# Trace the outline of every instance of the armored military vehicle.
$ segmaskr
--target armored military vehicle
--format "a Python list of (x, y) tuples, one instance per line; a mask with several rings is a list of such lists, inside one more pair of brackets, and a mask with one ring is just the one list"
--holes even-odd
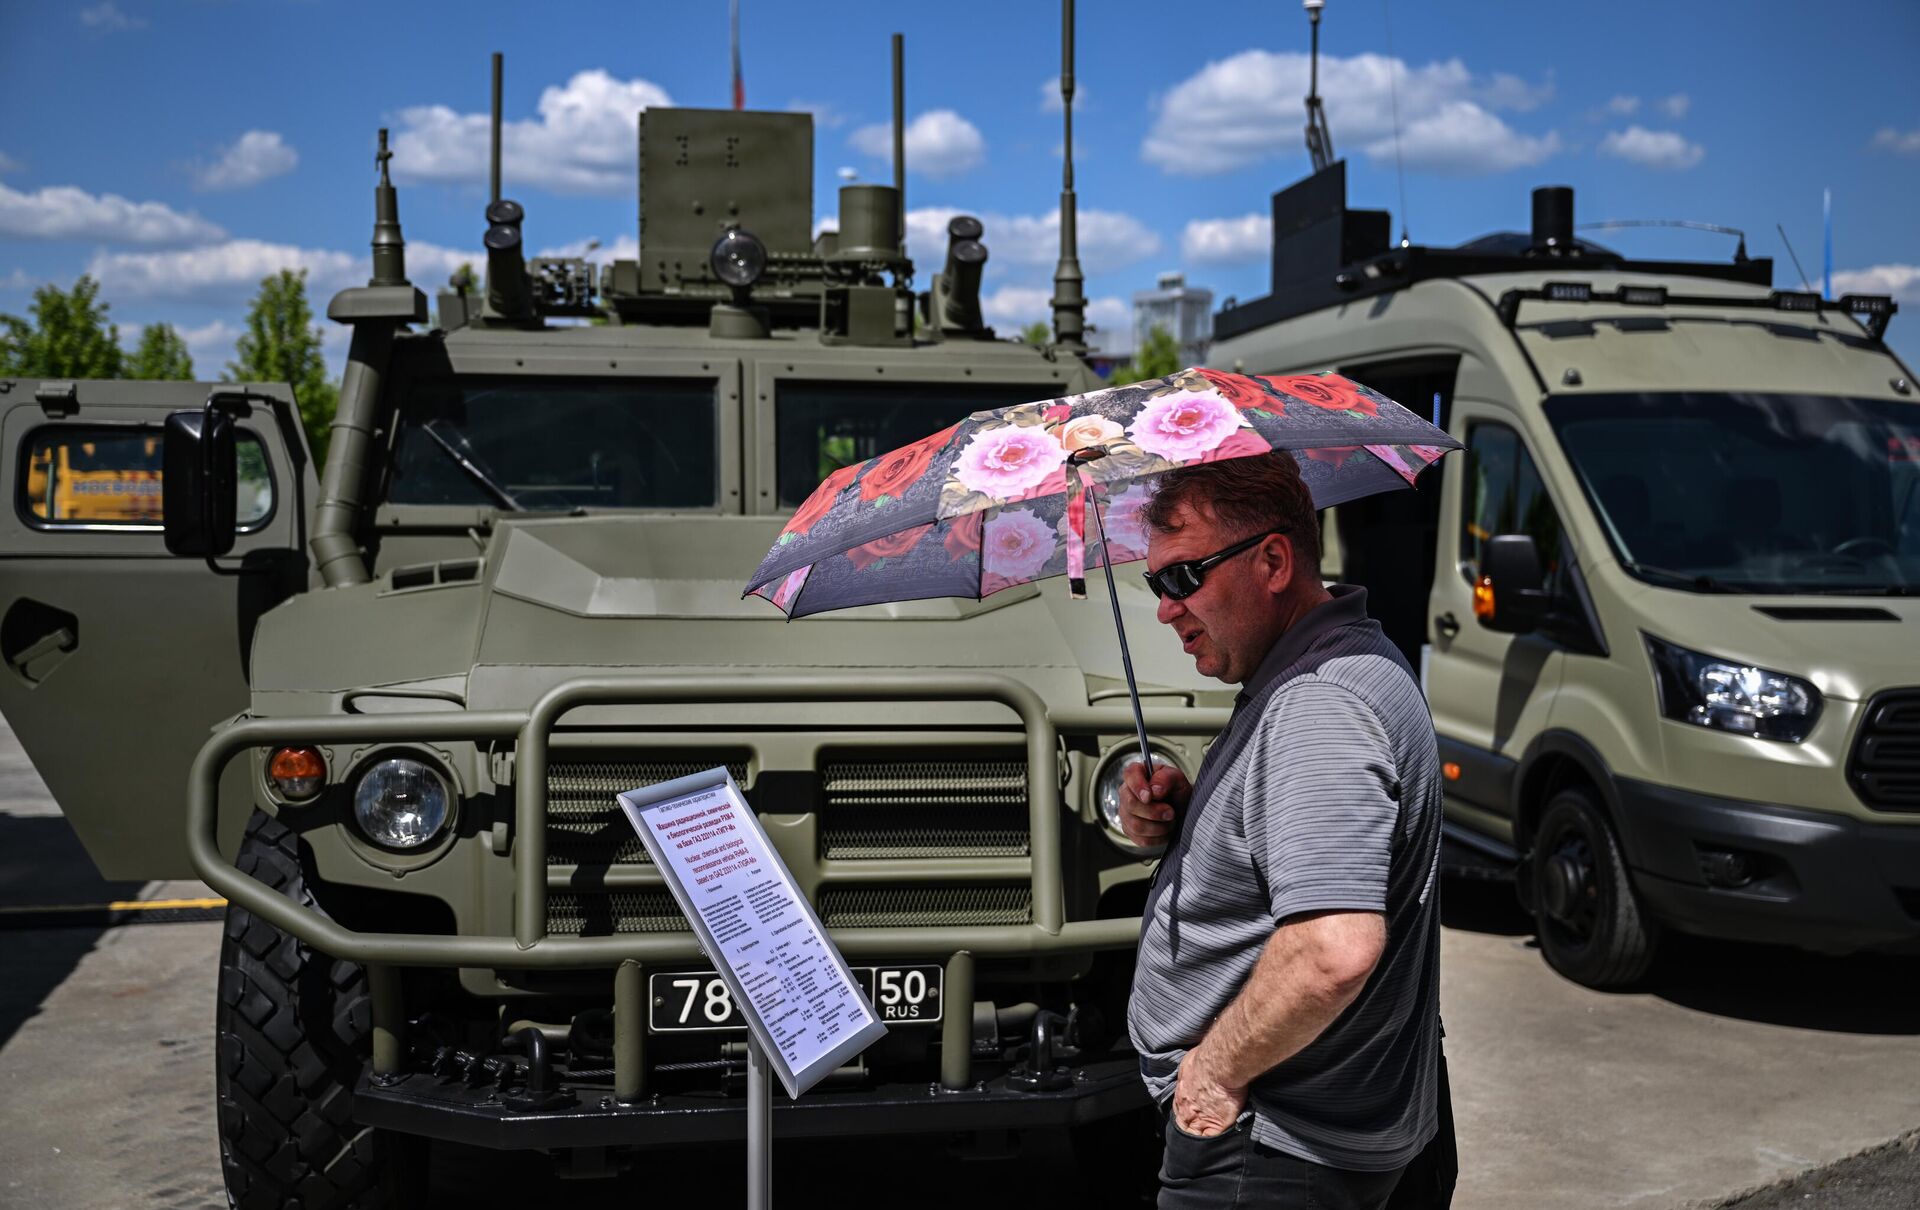
[[(843, 188), (837, 233), (813, 234), (811, 118), (803, 114), (650, 109), (639, 116), (640, 257), (607, 264), (522, 256), (524, 209), (498, 196), (487, 206), (485, 294), (442, 293), (436, 326), (406, 273), (397, 199), (382, 155), (370, 283), (336, 295), (327, 314), (353, 332), (323, 477), (317, 475), (286, 385), (0, 381), (8, 510), (0, 552), (0, 706), (104, 874), (116, 878), (202, 877), (229, 900), (219, 979), (219, 1137), (229, 1190), (240, 1207), (384, 1205), (429, 1138), (546, 1151), (589, 1172), (626, 1150), (742, 1137), (742, 1021), (613, 798), (618, 791), (721, 765), (728, 767), (890, 1026), (888, 1038), (774, 1119), (781, 1136), (1096, 1126), (1133, 1120), (1145, 1098), (1120, 1032), (1147, 865), (1117, 828), (1117, 783), (1134, 727), (1107, 618), (1050, 587), (850, 611), (794, 625), (741, 588), (789, 514), (824, 474), (993, 406), (1087, 390), (1069, 165), (1052, 345), (995, 339), (978, 306), (986, 234), (976, 219), (954, 218), (944, 268), (918, 296), (904, 251), (902, 185)], [(1159, 757), (1192, 769), (1225, 713), (1170, 653), (1140, 657)], [(159, 515), (93, 515), (62, 480), (84, 444), (90, 465), (143, 456), (156, 436), (165, 446)], [(1135, 626), (1151, 624), (1152, 600), (1128, 589)]]
[(1893, 299), (1775, 289), (1768, 259), (1697, 262), (1636, 260), (1576, 236), (1572, 189), (1535, 190), (1531, 226), (1444, 249), (1393, 242), (1388, 213), (1347, 207), (1344, 164), (1327, 157), (1315, 175), (1273, 195), (1272, 293), (1218, 313), (1213, 364), (1257, 374), (1335, 369), (1432, 415), (1469, 448), (1422, 488), (1330, 510), (1324, 574), (1368, 585), (1370, 607), (1424, 678), (1447, 781), (1447, 832), (1462, 870), (1514, 876), (1548, 962), (1571, 978), (1599, 988), (1630, 983), (1647, 973), (1663, 929), (1839, 950), (1920, 947), (1920, 411), (1911, 371), (1883, 342)]

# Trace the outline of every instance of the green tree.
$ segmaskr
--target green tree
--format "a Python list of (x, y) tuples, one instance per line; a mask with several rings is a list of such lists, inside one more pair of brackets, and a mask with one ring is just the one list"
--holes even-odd
[(1168, 376), (1181, 369), (1179, 344), (1164, 326), (1155, 325), (1150, 331), (1145, 342), (1130, 361), (1115, 367), (1108, 380), (1111, 385), (1120, 385)]
[(1036, 321), (1024, 326), (1021, 330), (1021, 339), (1028, 344), (1038, 347), (1045, 347), (1051, 341), (1051, 328), (1045, 321)]
[(190, 381), (194, 378), (192, 361), (184, 340), (170, 324), (156, 323), (144, 327), (139, 344), (125, 368), (127, 377), (142, 380), (169, 381)]
[(326, 444), (339, 393), (338, 385), (329, 381), (322, 352), (322, 337), (306, 295), (306, 270), (283, 269), (264, 279), (249, 309), (245, 332), (236, 343), (236, 360), (227, 364), (228, 381), (286, 382), (293, 387), (308, 442), (317, 463), (324, 462)]
[(69, 292), (49, 283), (34, 290), (29, 320), (0, 314), (0, 372), (23, 376), (55, 378), (115, 378), (121, 376), (125, 359), (118, 342), (118, 328), (108, 318), (109, 305), (98, 300), (99, 283), (83, 274)]

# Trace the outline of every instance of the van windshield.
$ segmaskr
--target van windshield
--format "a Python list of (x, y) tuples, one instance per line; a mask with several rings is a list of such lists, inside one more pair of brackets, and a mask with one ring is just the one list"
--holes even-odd
[(1702, 592), (1920, 595), (1920, 405), (1834, 396), (1678, 392), (1553, 398), (1545, 411), (1624, 567), (1645, 582)]

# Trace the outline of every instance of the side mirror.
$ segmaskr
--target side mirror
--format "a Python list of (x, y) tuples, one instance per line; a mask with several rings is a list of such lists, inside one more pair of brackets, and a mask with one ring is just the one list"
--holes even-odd
[(236, 528), (237, 466), (235, 426), (232, 416), (215, 406), (199, 410), (170, 413), (164, 426), (162, 496), (165, 545), (170, 554), (211, 558), (228, 553), (234, 545)]
[(1519, 634), (1534, 631), (1550, 610), (1551, 598), (1541, 587), (1544, 579), (1537, 548), (1531, 535), (1503, 534), (1492, 537), (1482, 550), (1481, 576), (1474, 588), (1474, 613), (1481, 624), (1497, 632)]

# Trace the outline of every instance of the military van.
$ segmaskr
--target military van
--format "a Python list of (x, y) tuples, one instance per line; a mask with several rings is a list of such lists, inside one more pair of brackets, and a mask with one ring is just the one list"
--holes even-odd
[(1837, 951), (1920, 948), (1920, 406), (1911, 371), (1882, 340), (1897, 306), (1890, 298), (1775, 289), (1770, 261), (1738, 253), (1723, 263), (1634, 260), (1575, 236), (1571, 189), (1535, 190), (1530, 231), (1497, 233), (1450, 249), (1392, 243), (1387, 212), (1347, 208), (1344, 163), (1337, 162), (1273, 196), (1272, 293), (1218, 312), (1212, 364), (1259, 375), (1334, 369), (1430, 415), (1468, 448), (1415, 490), (1343, 505), (1327, 513), (1326, 576), (1367, 585), (1371, 609), (1422, 676), (1439, 738), (1452, 854), (1460, 866), (1512, 873), (1548, 963), (1595, 988), (1629, 984), (1647, 973), (1664, 929)]
[[(397, 200), (382, 148), (370, 283), (336, 295), (327, 314), (353, 333), (322, 477), (286, 385), (1, 380), (0, 707), (104, 876), (202, 878), (229, 901), (218, 978), (218, 1133), (228, 1189), (238, 1207), (406, 1205), (427, 1139), (546, 1152), (573, 1174), (608, 1172), (637, 1151), (744, 1138), (745, 1025), (614, 799), (617, 792), (725, 765), (890, 1027), (886, 1039), (773, 1116), (781, 1137), (929, 1132), (990, 1140), (1037, 1127), (1069, 1130), (1095, 1186), (1152, 1159), (1145, 1095), (1121, 1028), (1148, 862), (1118, 828), (1118, 778), (1138, 745), (1105, 603), (1071, 603), (1060, 585), (845, 611), (796, 624), (741, 589), (793, 510), (824, 475), (995, 406), (1091, 390), (1068, 190), (1052, 344), (995, 338), (978, 301), (990, 234), (965, 215), (951, 220), (946, 262), (922, 291), (904, 254), (903, 186), (851, 185), (839, 193), (837, 231), (814, 235), (812, 117), (801, 114), (652, 109), (640, 115), (641, 255), (606, 265), (522, 254), (524, 208), (498, 196), (486, 208), (484, 293), (442, 292), (435, 321), (406, 271)], [(1174, 659), (1140, 659), (1157, 756), (1192, 771), (1227, 704)], [(127, 484), (153, 480), (160, 507), (129, 510)], [(1153, 601), (1137, 590), (1127, 606), (1137, 630), (1151, 626)]]

